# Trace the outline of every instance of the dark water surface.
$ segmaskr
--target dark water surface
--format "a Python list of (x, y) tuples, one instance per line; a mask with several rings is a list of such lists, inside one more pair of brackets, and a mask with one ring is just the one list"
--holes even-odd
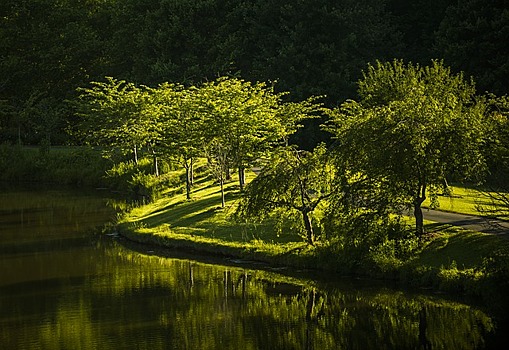
[(112, 219), (115, 215), (100, 195), (54, 190), (4, 190), (0, 195), (0, 349), (322, 349), (457, 349), (498, 348), (508, 336), (494, 318), (479, 308), (441, 296), (406, 292), (389, 288), (373, 282), (337, 278), (333, 280), (315, 279), (268, 269), (255, 269), (225, 261), (213, 263), (202, 258), (197, 259), (156, 256), (148, 247), (131, 247), (115, 238), (96, 235), (94, 228)]

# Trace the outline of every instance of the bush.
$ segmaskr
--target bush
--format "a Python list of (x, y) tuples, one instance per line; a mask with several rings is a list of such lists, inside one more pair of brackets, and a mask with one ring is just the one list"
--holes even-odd
[(179, 183), (178, 175), (167, 172), (166, 174), (162, 173), (170, 169), (168, 164), (161, 162), (161, 171), (162, 175), (158, 176), (153, 175), (153, 166), (152, 159), (146, 158), (141, 158), (136, 165), (134, 161), (120, 162), (116, 164), (106, 172), (106, 183), (112, 189), (126, 194), (136, 201), (142, 204), (147, 203), (159, 198), (164, 188), (168, 187), (172, 187)]
[[(328, 236), (331, 237), (328, 244), (322, 248), (321, 261), (324, 261), (327, 265), (336, 264), (338, 270), (345, 273), (361, 273), (379, 277), (395, 277), (402, 266), (415, 255), (419, 248), (419, 241), (404, 223), (399, 218), (385, 217), (369, 215), (358, 215), (343, 218), (332, 225), (330, 220), (327, 224)], [(334, 256), (334, 262), (326, 261), (327, 255)], [(335, 229), (334, 233), (330, 232), (331, 226)]]

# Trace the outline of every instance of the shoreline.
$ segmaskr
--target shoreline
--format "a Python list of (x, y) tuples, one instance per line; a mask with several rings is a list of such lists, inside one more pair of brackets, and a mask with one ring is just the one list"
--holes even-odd
[[(403, 287), (474, 298), (490, 302), (495, 298), (499, 302), (504, 302), (503, 297), (507, 292), (507, 282), (502, 284), (498, 283), (500, 276), (492, 274), (488, 275), (479, 273), (478, 268), (458, 268), (454, 266), (437, 268), (424, 263), (420, 257), (408, 261), (395, 269), (381, 270), (379, 266), (373, 264), (370, 269), (360, 267), (354, 271), (345, 271), (339, 266), (321, 261), (323, 252), (318, 248), (303, 247), (279, 254), (275, 254), (247, 244), (233, 246), (227, 242), (217, 239), (209, 239), (199, 242), (195, 237), (183, 235), (179, 238), (165, 237), (146, 229), (143, 233), (128, 229), (126, 223), (114, 226), (118, 235), (131, 242), (156, 249), (180, 251), (190, 255), (194, 254), (220, 259), (240, 260), (253, 265), (263, 264), (265, 268), (291, 270), (307, 270), (322, 274), (330, 273), (335, 275), (353, 278), (364, 278), (395, 283)], [(475, 236), (481, 233), (470, 233)], [(468, 234), (464, 232), (455, 235)]]

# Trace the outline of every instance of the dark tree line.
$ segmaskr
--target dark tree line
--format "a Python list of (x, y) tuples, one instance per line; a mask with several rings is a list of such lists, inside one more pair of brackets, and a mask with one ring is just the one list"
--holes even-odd
[[(289, 91), (295, 100), (302, 100), (314, 95), (326, 95), (325, 102), (330, 106), (338, 105), (348, 98), (356, 98), (356, 84), (368, 63), (398, 59), (427, 64), (431, 58), (444, 59), (445, 64), (474, 78), (478, 85), (478, 91), (490, 91), (498, 95), (506, 94), (509, 75), (509, 2), (505, 0), (484, 1), (480, 0), (412, 1), (390, 0), (304, 0), (299, 2), (287, 0), (122, 0), (3, 0), (0, 5), (0, 142), (29, 144), (46, 143), (59, 144), (71, 141), (64, 131), (75, 122), (65, 101), (76, 97), (76, 88), (108, 76), (154, 87), (165, 81), (190, 85), (212, 80), (223, 75), (239, 76), (248, 81), (277, 81), (276, 88), (280, 91)], [(299, 141), (307, 147), (321, 139), (315, 122), (310, 124)]]

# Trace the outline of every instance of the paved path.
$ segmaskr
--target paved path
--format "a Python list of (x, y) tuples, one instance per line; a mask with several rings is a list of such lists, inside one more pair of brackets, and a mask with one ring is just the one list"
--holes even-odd
[(505, 234), (509, 235), (509, 222), (505, 221), (477, 216), (453, 213), (423, 208), (424, 219), (436, 222), (458, 226), (471, 230), (494, 234)]
[[(448, 224), (465, 228), (474, 231), (509, 236), (509, 222), (505, 221), (478, 216), (433, 210), (434, 209), (423, 208), (423, 214), (425, 219), (439, 223)], [(252, 171), (258, 175), (261, 171), (261, 167), (253, 167)], [(411, 212), (408, 216), (413, 216)]]

